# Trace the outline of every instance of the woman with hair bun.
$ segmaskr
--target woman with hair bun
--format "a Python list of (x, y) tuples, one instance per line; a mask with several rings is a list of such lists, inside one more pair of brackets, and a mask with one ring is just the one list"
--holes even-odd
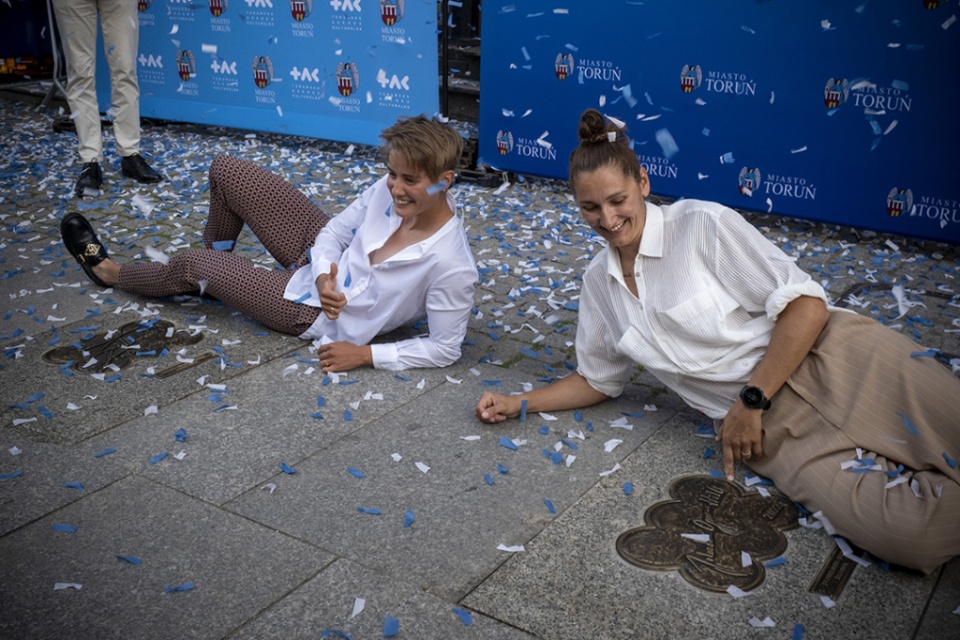
[[(584, 274), (576, 343), (578, 371), (543, 388), (517, 395), (484, 394), (475, 409), (479, 420), (494, 424), (518, 415), (524, 400), (528, 411), (554, 411), (588, 406), (620, 395), (638, 363), (693, 407), (714, 419), (728, 480), (733, 480), (737, 460), (774, 481), (781, 491), (828, 521), (839, 535), (886, 561), (928, 572), (960, 552), (960, 433), (960, 381), (933, 358), (911, 358), (915, 343), (873, 320), (829, 305), (824, 289), (734, 210), (713, 202), (684, 200), (662, 207), (644, 200), (650, 193), (650, 181), (621, 128), (592, 108), (581, 115), (578, 146), (570, 156), (569, 182), (585, 222), (607, 241), (608, 247), (595, 256)], [(844, 463), (860, 458), (871, 471), (853, 473)]]

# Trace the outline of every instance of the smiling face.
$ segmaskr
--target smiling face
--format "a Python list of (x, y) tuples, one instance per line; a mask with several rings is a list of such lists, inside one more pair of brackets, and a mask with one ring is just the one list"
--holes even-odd
[(593, 171), (579, 173), (573, 185), (575, 197), (585, 222), (595, 230), (613, 247), (619, 250), (628, 248), (634, 251), (638, 249), (644, 226), (646, 213), (645, 198), (651, 193), (647, 174), (641, 166), (639, 181), (625, 174), (615, 165), (608, 165)]
[(406, 158), (401, 153), (391, 152), (387, 164), (388, 172), (387, 185), (393, 198), (393, 210), (395, 214), (404, 219), (432, 217), (451, 213), (446, 201), (446, 190), (454, 179), (454, 171), (446, 171), (433, 180), (423, 172), (411, 166)]

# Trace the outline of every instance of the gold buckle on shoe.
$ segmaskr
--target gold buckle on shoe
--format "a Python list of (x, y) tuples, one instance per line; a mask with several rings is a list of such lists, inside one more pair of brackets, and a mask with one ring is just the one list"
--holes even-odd
[(76, 256), (77, 262), (83, 264), (86, 260), (83, 258), (88, 257), (95, 257), (99, 254), (100, 246), (96, 244), (90, 243), (85, 248), (83, 253)]

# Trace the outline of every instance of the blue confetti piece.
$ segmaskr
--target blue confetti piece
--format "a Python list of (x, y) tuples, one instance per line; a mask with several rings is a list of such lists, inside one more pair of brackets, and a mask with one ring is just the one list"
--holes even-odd
[(550, 500), (545, 498), (544, 503), (551, 514), (555, 514), (556, 512), (555, 508), (551, 501)]
[(520, 347), (519, 349), (520, 353), (532, 358), (537, 359), (541, 358), (535, 350), (525, 347)]
[(641, 418), (644, 416), (644, 412), (640, 411), (638, 412), (621, 412), (624, 416), (637, 418)]
[(355, 384), (360, 382), (359, 379), (352, 379), (348, 380), (343, 380), (338, 382), (339, 385), (344, 386)]
[(72, 482), (68, 482), (63, 485), (64, 488), (70, 488), (82, 491), (84, 490), (83, 484), (79, 482), (74, 481)]
[(327, 629), (321, 632), (320, 637), (321, 639), (333, 636), (347, 640), (351, 640), (352, 636), (338, 629), (334, 629), (330, 628), (332, 629)]
[(485, 473), (484, 478), (485, 482), (489, 485), (493, 485), (494, 484), (494, 480), (493, 479), (489, 474)]
[(68, 533), (75, 533), (77, 530), (77, 526), (63, 523), (50, 525), (51, 530)]
[(718, 469), (710, 469), (709, 473), (711, 477), (719, 479), (724, 479), (725, 477), (724, 472)]
[(23, 472), (19, 470), (12, 472), (8, 473), (0, 474), (0, 480), (12, 479), (20, 476)]
[(481, 380), (481, 386), (494, 387), (498, 387), (502, 386), (502, 381), (498, 380)]
[(394, 377), (402, 381), (406, 382), (410, 382), (412, 380), (409, 377), (401, 374), (394, 374)]
[(194, 589), (195, 586), (193, 582), (188, 582), (183, 584), (174, 586), (168, 585), (165, 588), (165, 593), (178, 592), (188, 591)]
[(169, 452), (165, 451), (161, 453), (153, 456), (149, 460), (151, 464), (156, 464), (163, 460), (163, 459), (169, 455)]
[(235, 244), (235, 240), (224, 240), (220, 241), (216, 241), (212, 243), (212, 248), (217, 251), (231, 251)]
[(281, 469), (283, 473), (291, 475), (296, 473), (296, 470), (288, 465), (287, 463), (283, 462), (281, 462)]
[(588, 422), (586, 426), (587, 431), (592, 432), (594, 429), (592, 423), (593, 422)]
[(561, 453), (557, 452), (553, 452), (549, 455), (551, 460), (555, 465), (563, 462), (563, 457)]
[(945, 452), (943, 452), (942, 455), (944, 459), (950, 468), (956, 469), (958, 464), (956, 459), (952, 458)]
[(804, 625), (800, 623), (795, 623), (792, 634), (792, 640), (803, 640), (805, 629)]
[(501, 464), (499, 462), (497, 465), (497, 469), (499, 473), (504, 474), (505, 474), (509, 473), (509, 470)]
[(325, 406), (326, 402), (325, 398), (322, 396), (318, 395), (317, 400), (317, 406), (318, 408), (322, 408)]
[(460, 617), (462, 623), (466, 626), (470, 626), (473, 622), (473, 618), (471, 614), (467, 611), (463, 609), (459, 608), (454, 608), (453, 612)]
[(633, 484), (629, 481), (624, 483), (623, 487), (623, 491), (626, 496), (630, 496), (632, 494), (633, 490)]
[(99, 458), (116, 452), (118, 450), (113, 447), (109, 447), (93, 454), (95, 458)]
[(352, 421), (352, 415), (351, 411), (348, 409), (344, 411), (343, 417), (344, 421)]
[(514, 451), (518, 450), (518, 446), (505, 436), (500, 436), (498, 443), (499, 445)]
[(383, 637), (394, 637), (399, 633), (400, 625), (400, 621), (396, 618), (390, 615), (386, 615), (383, 627)]
[(134, 556), (117, 554), (115, 557), (120, 560), (127, 562), (134, 565), (140, 565), (143, 561), (139, 558)]
[(353, 476), (357, 478), (362, 479), (366, 477), (365, 473), (353, 467), (347, 467), (347, 471)]
[(546, 425), (542, 425), (539, 430), (540, 435), (548, 435), (549, 433), (549, 427)]
[(703, 452), (702, 457), (704, 460), (708, 459), (714, 455), (715, 451), (713, 448), (708, 448)]
[(528, 401), (525, 399), (521, 400), (520, 419), (521, 422), (525, 422), (527, 414), (527, 405)]
[(37, 410), (40, 415), (46, 418), (53, 418), (54, 414), (46, 407), (43, 405), (38, 405)]
[(786, 564), (787, 560), (782, 556), (777, 557), (772, 559), (764, 562), (763, 566), (768, 568), (771, 567), (780, 566)]
[(184, 442), (187, 438), (187, 433), (182, 427), (175, 432), (175, 439), (179, 442)]
[(111, 383), (121, 379), (121, 377), (119, 374), (115, 374), (103, 380), (106, 383)]
[(43, 392), (39, 392), (35, 394), (26, 399), (25, 403), (31, 403), (36, 402), (46, 396)]
[(414, 512), (410, 510), (405, 511), (405, 516), (403, 524), (403, 528), (408, 528), (414, 523), (415, 519)]
[(578, 446), (574, 443), (566, 438), (561, 438), (561, 442), (573, 450), (577, 450)]
[(911, 434), (915, 435), (919, 435), (919, 431), (917, 429), (907, 417), (903, 413), (898, 413), (899, 417), (900, 417)]
[(314, 412), (310, 414), (310, 418), (311, 417), (315, 419), (322, 420), (324, 419), (323, 415), (319, 412)]
[(373, 515), (381, 515), (382, 513), (381, 509), (358, 506), (357, 509), (361, 513)]
[(563, 305), (564, 308), (569, 310), (578, 311), (579, 307), (578, 302), (572, 301), (568, 302)]
[(352, 280), (351, 274), (352, 273), (348, 272), (344, 280), (343, 285), (344, 288), (349, 288), (351, 284)]
[(583, 417), (582, 411), (578, 411), (580, 410), (574, 412), (574, 418), (575, 422), (581, 422), (583, 418)]
[(311, 297), (311, 292), (306, 292), (299, 297), (293, 302), (297, 303), (302, 303), (304, 302)]

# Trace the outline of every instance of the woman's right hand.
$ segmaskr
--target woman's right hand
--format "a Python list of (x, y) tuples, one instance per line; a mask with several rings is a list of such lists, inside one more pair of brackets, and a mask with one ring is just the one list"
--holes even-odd
[(479, 401), (475, 409), (476, 416), (483, 422), (494, 424), (520, 415), (520, 406), (521, 400), (516, 396), (506, 396), (490, 392), (485, 392)]
[(336, 277), (338, 273), (338, 268), (336, 263), (331, 263), (329, 274), (322, 274), (317, 278), (316, 283), (317, 289), (320, 296), (321, 308), (330, 321), (338, 318), (340, 312), (347, 302), (345, 295), (341, 292), (336, 291), (337, 283)]

